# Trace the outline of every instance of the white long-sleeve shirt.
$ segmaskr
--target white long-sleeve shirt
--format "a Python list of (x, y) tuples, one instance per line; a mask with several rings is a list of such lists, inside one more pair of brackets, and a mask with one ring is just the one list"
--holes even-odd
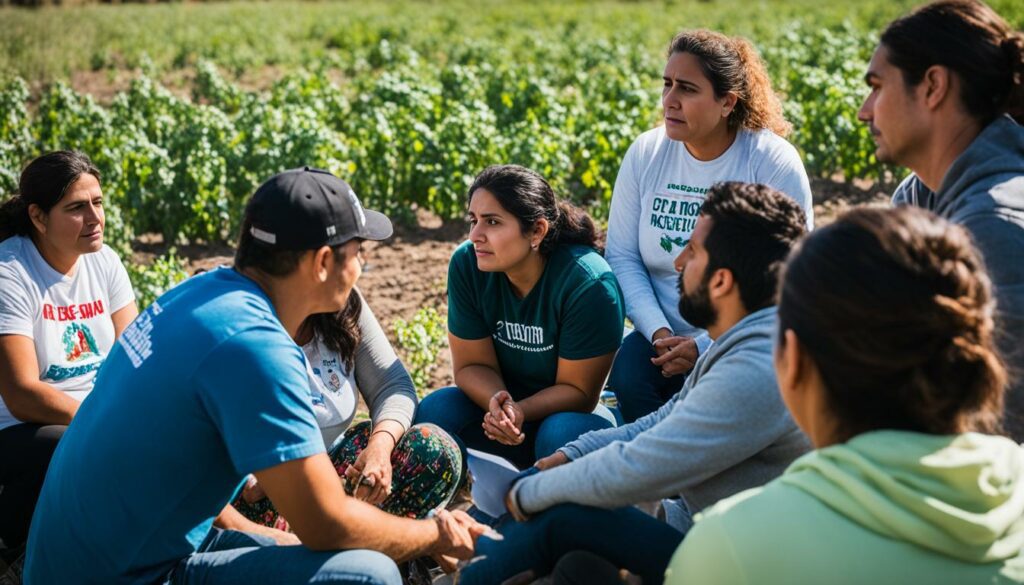
[(683, 320), (678, 313), (678, 276), (672, 263), (690, 238), (706, 193), (713, 184), (723, 181), (738, 181), (766, 184), (794, 198), (807, 213), (808, 227), (813, 227), (813, 207), (808, 177), (798, 153), (790, 143), (768, 130), (740, 130), (733, 144), (719, 157), (710, 161), (699, 161), (690, 154), (683, 143), (668, 138), (662, 126), (641, 135), (629, 148), (619, 171), (612, 199), (607, 238), (606, 258), (617, 278), (624, 293), (627, 315), (641, 333), (650, 339), (654, 332), (664, 327), (679, 335), (696, 336), (701, 332)]

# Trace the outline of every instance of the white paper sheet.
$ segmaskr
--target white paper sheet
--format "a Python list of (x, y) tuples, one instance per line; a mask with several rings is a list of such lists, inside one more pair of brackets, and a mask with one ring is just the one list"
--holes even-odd
[(498, 456), (467, 448), (468, 458), (467, 463), (474, 480), (471, 491), (474, 503), (479, 510), (496, 518), (508, 512), (504, 500), (513, 480), (520, 472), (514, 465), (507, 460)]

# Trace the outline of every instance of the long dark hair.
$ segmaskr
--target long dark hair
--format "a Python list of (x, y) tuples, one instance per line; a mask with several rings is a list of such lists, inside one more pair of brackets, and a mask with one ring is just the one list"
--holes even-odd
[(34, 228), (28, 210), (30, 205), (36, 205), (44, 212), (48, 213), (64, 196), (68, 188), (84, 174), (89, 174), (100, 180), (100, 172), (88, 157), (81, 152), (64, 150), (47, 153), (33, 160), (25, 167), (20, 176), (18, 192), (10, 199), (0, 205), (0, 242), (16, 235), (29, 236)]
[(359, 325), (359, 320), (363, 306), (360, 294), (357, 289), (353, 289), (345, 306), (341, 311), (334, 313), (325, 313), (315, 314), (309, 317), (314, 334), (322, 339), (325, 346), (332, 351), (339, 354), (347, 372), (351, 372), (354, 364), (356, 350), (361, 340)]
[(669, 57), (677, 53), (689, 53), (696, 57), (704, 74), (710, 82), (716, 97), (720, 99), (728, 93), (734, 93), (738, 99), (727, 120), (728, 127), (733, 130), (743, 127), (755, 130), (767, 129), (784, 138), (793, 128), (784, 118), (781, 101), (774, 92), (764, 63), (750, 41), (741, 37), (728, 37), (720, 33), (701, 29), (681, 32), (671, 41), (668, 51)]
[(1024, 124), (1024, 35), (1012, 29), (1006, 21), (990, 7), (977, 0), (943, 0), (922, 7), (890, 24), (880, 37), (881, 45), (887, 49), (889, 61), (900, 69), (907, 85), (912, 86), (919, 84), (928, 68), (937, 65), (948, 67), (960, 78), (960, 97), (967, 111), (984, 124), (1006, 112)]
[(797, 247), (783, 273), (778, 315), (780, 331), (792, 330), (817, 367), (824, 382), (827, 407), (838, 418), (840, 441), (874, 429), (897, 429), (933, 434), (952, 434), (970, 431), (993, 433), (1000, 431), (1007, 375), (994, 344), (993, 303), (990, 280), (966, 230), (919, 208), (905, 207), (894, 209), (859, 209), (846, 213), (829, 226), (815, 231)]
[(539, 252), (546, 257), (557, 248), (564, 245), (579, 244), (601, 249), (598, 233), (593, 221), (586, 212), (564, 200), (558, 200), (548, 182), (536, 172), (518, 165), (495, 165), (487, 168), (476, 177), (467, 194), (469, 200), (478, 189), (484, 189), (493, 194), (503, 208), (517, 218), (523, 234), (528, 233), (542, 217), (549, 222), (549, 231), (539, 246)]

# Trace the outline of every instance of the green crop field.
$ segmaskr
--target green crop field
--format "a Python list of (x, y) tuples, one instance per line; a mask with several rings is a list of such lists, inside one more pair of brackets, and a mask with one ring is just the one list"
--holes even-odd
[[(816, 176), (875, 179), (887, 173), (874, 159), (872, 140), (855, 114), (865, 92), (861, 77), (882, 26), (914, 4), (874, 0), (827, 8), (812, 0), (746, 2), (738, 0), (580, 3), (440, 2), (239, 3), (134, 5), (31, 9), (0, 8), (0, 195), (14, 191), (21, 165), (44, 150), (75, 147), (91, 155), (101, 168), (108, 204), (108, 242), (125, 253), (136, 234), (160, 232), (168, 242), (226, 242), (236, 230), (242, 204), (260, 180), (282, 169), (307, 164), (324, 167), (349, 180), (368, 205), (405, 218), (415, 205), (447, 218), (463, 213), (465, 188), (476, 173), (491, 163), (516, 162), (538, 170), (564, 195), (605, 217), (620, 160), (633, 138), (657, 122), (665, 46), (678, 29), (705, 27), (750, 37), (762, 53), (795, 131), (790, 138), (802, 154), (809, 173)], [(174, 258), (148, 269), (136, 268), (133, 277), (155, 290), (178, 274)], [(1024, 22), (1024, 3), (1002, 0), (992, 4), (1016, 26)], [(97, 98), (80, 80), (117, 89)]]

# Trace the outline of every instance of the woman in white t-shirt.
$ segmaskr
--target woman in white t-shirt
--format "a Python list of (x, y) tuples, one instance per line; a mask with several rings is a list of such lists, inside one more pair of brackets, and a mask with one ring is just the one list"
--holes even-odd
[(669, 46), (662, 97), (665, 123), (639, 136), (626, 153), (613, 192), (605, 256), (623, 289), (627, 315), (636, 329), (624, 339), (609, 376), (608, 389), (615, 392), (623, 417), (628, 423), (657, 409), (682, 387), (687, 372), (711, 340), (704, 333), (685, 322), (678, 312), (678, 278), (673, 261), (689, 240), (707, 190), (716, 182), (731, 181), (766, 184), (794, 198), (806, 211), (810, 228), (814, 220), (809, 181), (796, 149), (783, 138), (790, 130), (759, 55), (749, 41), (703, 30), (679, 33)]
[(71, 151), (56, 151), (32, 160), (20, 176), (19, 193), (0, 206), (0, 519), (0, 540), (11, 549), (23, 543), (50, 457), (82, 401), (92, 389), (96, 373), (116, 339), (138, 313), (127, 273), (116, 253), (103, 244), (104, 218), (100, 173), (86, 155)]

